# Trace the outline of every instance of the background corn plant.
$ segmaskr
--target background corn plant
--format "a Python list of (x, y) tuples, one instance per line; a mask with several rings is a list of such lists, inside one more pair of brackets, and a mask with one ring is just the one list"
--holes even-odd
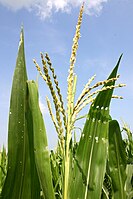
[(7, 157), (6, 150), (3, 146), (3, 148), (0, 152), (0, 191), (1, 193), (2, 189), (6, 175), (7, 169)]
[[(39, 96), (37, 83), (33, 80), (29, 81), (27, 77), (24, 49), (24, 38), (23, 27), (21, 31), (18, 55), (13, 80), (10, 103), (8, 137), (8, 156), (5, 149), (0, 153), (0, 192), (1, 190), (0, 199), (38, 199), (42, 198), (49, 199), (53, 199), (57, 198), (62, 199), (106, 199), (111, 198), (118, 199), (129, 199), (133, 198), (133, 143), (132, 134), (129, 129), (124, 125), (123, 129), (127, 134), (127, 139), (123, 140), (121, 131), (118, 122), (112, 119), (110, 115), (110, 102), (113, 95), (114, 88), (125, 86), (122, 84), (114, 85), (118, 78), (117, 71), (121, 60), (122, 54), (115, 67), (107, 79), (92, 86), (90, 85), (94, 78), (93, 76), (86, 85), (76, 102), (75, 98), (77, 77), (74, 73), (74, 66), (76, 59), (76, 54), (78, 47), (78, 41), (80, 37), (80, 28), (82, 20), (83, 5), (79, 15), (70, 61), (70, 68), (68, 77), (67, 106), (67, 110), (65, 110), (63, 100), (55, 72), (48, 54), (44, 56), (41, 52), (41, 56), (43, 67), (43, 71), (34, 59), (34, 62), (40, 74), (47, 84), (50, 90), (55, 108), (56, 115), (54, 116), (49, 99), (47, 97), (47, 102), (50, 114), (58, 135), (58, 144), (55, 151), (49, 151), (48, 148), (46, 131), (44, 122), (39, 105)], [(89, 111), (86, 117), (86, 121), (78, 143), (73, 136), (77, 116), (81, 109), (85, 107), (87, 103), (91, 103)], [(103, 87), (93, 92), (91, 90), (100, 86), (101, 84)], [(117, 95), (115, 98), (119, 98)], [(50, 76), (51, 71), (52, 77)]]

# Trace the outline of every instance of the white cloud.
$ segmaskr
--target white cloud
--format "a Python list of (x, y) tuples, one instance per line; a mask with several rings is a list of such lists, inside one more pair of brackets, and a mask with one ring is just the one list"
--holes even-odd
[(33, 4), (36, 2), (33, 0), (0, 0), (0, 3), (5, 6), (13, 10), (18, 10), (24, 8), (30, 8), (32, 5)]
[(91, 15), (95, 14), (99, 14), (101, 11), (103, 7), (103, 3), (107, 3), (109, 1), (107, 0), (92, 0), (91, 2), (90, 0), (90, 4), (88, 0), (88, 5), (86, 5), (85, 10), (87, 14)]
[[(44, 19), (51, 16), (53, 13), (61, 11), (62, 12), (70, 12), (72, 8), (76, 7), (80, 7), (82, 3), (85, 0), (0, 0), (0, 4), (1, 4), (13, 10), (18, 10), (24, 8), (28, 9), (29, 10), (35, 11), (38, 16), (43, 19)], [(96, 14), (94, 15), (98, 15), (101, 11), (103, 7), (103, 3), (105, 3), (109, 1), (110, 0), (86, 0), (85, 3), (85, 13), (91, 15)]]
[(43, 103), (41, 98), (39, 98), (39, 104), (41, 112), (43, 115), (47, 114), (48, 111), (47, 108), (44, 103)]

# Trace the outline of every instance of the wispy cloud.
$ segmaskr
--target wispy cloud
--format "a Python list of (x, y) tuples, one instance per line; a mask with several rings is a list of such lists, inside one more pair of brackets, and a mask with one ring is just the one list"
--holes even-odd
[[(80, 7), (83, 1), (84, 0), (18, 0), (20, 1), (12, 0), (0, 0), (0, 4), (1, 4), (15, 11), (24, 8), (30, 11), (35, 11), (35, 12), (41, 19), (45, 19), (51, 16), (53, 13), (58, 12), (64, 12), (68, 13), (72, 11), (70, 10), (75, 7)], [(108, 2), (110, 0), (95, 0), (89, 1), (91, 0), (86, 0), (85, 3), (85, 13), (91, 15), (98, 15), (101, 11), (103, 7), (103, 4)]]
[(48, 112), (46, 105), (44, 104), (41, 97), (39, 99), (39, 103), (40, 109), (43, 115), (46, 115)]

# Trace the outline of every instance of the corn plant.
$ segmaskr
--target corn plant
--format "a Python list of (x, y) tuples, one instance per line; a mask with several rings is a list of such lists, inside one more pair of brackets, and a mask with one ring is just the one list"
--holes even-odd
[[(90, 78), (77, 100), (75, 99), (77, 78), (74, 72), (75, 65), (83, 13), (84, 4), (80, 11), (75, 35), (73, 41), (72, 51), (70, 59), (70, 65), (68, 77), (67, 100), (66, 109), (65, 107), (58, 80), (55, 71), (48, 53), (45, 54), (41, 53), (41, 58), (43, 67), (43, 71), (34, 58), (35, 65), (38, 71), (48, 86), (52, 97), (55, 110), (54, 116), (51, 103), (47, 96), (46, 99), (49, 111), (58, 136), (58, 144), (55, 151), (48, 151), (47, 136), (44, 121), (39, 105), (39, 97), (38, 84), (33, 80), (28, 80), (26, 69), (24, 46), (24, 33), (22, 28), (20, 36), (20, 40), (17, 60), (13, 80), (10, 104), (8, 136), (8, 156), (7, 173), (4, 181), (0, 174), (2, 191), (0, 197), (2, 199), (68, 199), (107, 199), (111, 198), (118, 199), (128, 199), (133, 197), (132, 164), (132, 137), (130, 132), (127, 141), (123, 141), (119, 125), (117, 121), (113, 120), (110, 115), (110, 106), (111, 98), (123, 98), (120, 96), (113, 96), (113, 89), (125, 86), (125, 84), (116, 84), (118, 77), (117, 72), (122, 56), (120, 56), (116, 65), (107, 80), (101, 81), (91, 86), (95, 76)], [(79, 112), (88, 104), (91, 104), (88, 113), (85, 117), (86, 121), (78, 143), (73, 136), (75, 129), (75, 122), (77, 121)]]
[(130, 129), (126, 123), (124, 122), (122, 131), (123, 129), (124, 133), (125, 131), (127, 135), (127, 138), (122, 141), (124, 141), (124, 145), (126, 150), (127, 161), (126, 172), (127, 177), (126, 179), (125, 188), (127, 196), (127, 198), (133, 198), (133, 140), (132, 133)]
[(1, 192), (4, 182), (6, 176), (7, 162), (7, 156), (5, 147), (3, 146), (2, 152), (1, 150), (0, 153), (0, 192)]

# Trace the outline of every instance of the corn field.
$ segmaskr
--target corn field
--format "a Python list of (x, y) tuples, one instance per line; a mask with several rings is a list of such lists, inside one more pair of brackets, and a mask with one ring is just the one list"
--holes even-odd
[[(47, 140), (47, 132), (39, 105), (39, 98), (38, 83), (33, 80), (28, 80), (26, 66), (24, 47), (24, 32), (23, 28), (21, 29), (18, 53), (11, 91), (8, 130), (8, 151), (3, 147), (0, 153), (0, 199), (133, 199), (133, 142), (132, 133), (125, 122), (121, 128), (119, 123), (110, 116), (110, 103), (112, 98), (121, 99), (121, 96), (112, 95), (114, 90), (125, 86), (125, 84), (116, 84), (119, 77), (117, 73), (122, 56), (120, 56), (116, 65), (107, 79), (92, 85), (95, 76), (91, 77), (83, 89), (79, 97), (76, 99), (77, 76), (75, 75), (74, 70), (80, 35), (84, 5), (83, 5), (80, 10), (71, 52), (70, 65), (67, 81), (67, 103), (65, 107), (56, 73), (49, 55), (41, 53), (42, 66), (40, 66), (35, 59), (33, 61), (38, 72), (48, 87), (52, 98), (52, 102), (46, 97), (49, 113), (58, 136), (58, 144), (55, 150), (49, 150)], [(86, 121), (78, 142), (74, 135), (76, 129), (74, 124), (79, 118), (78, 116), (81, 110), (90, 104), (89, 109), (84, 117)], [(123, 132), (127, 134), (126, 138), (121, 137)]]

